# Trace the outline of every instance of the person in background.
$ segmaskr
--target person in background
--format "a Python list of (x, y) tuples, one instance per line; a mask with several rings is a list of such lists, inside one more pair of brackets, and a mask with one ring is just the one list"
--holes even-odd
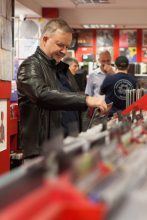
[(87, 65), (83, 64), (85, 65), (81, 66), (81, 68), (80, 68), (75, 76), (76, 81), (80, 90), (80, 91), (85, 93), (85, 90), (87, 82), (88, 69), (88, 65), (86, 64)]
[(63, 62), (67, 63), (69, 65), (69, 69), (72, 74), (75, 75), (77, 72), (79, 68), (79, 64), (77, 60), (77, 59), (69, 57), (65, 57), (63, 60)]
[(82, 111), (86, 110), (88, 106), (97, 107), (103, 112), (107, 112), (107, 106), (101, 97), (98, 98), (79, 94), (72, 92), (62, 90), (62, 76), (60, 79), (60, 72), (67, 71), (67, 64), (62, 63), (61, 61), (66, 54), (72, 40), (72, 29), (63, 19), (51, 19), (45, 26), (42, 32), (39, 45), (34, 54), (26, 59), (20, 66), (18, 70), (17, 79), (18, 98), (18, 102), (20, 113), (20, 147), (23, 149), (24, 159), (28, 159), (33, 158), (42, 154), (42, 144), (51, 138), (56, 135), (56, 131), (60, 128), (62, 128), (62, 111)]
[(69, 57), (65, 57), (64, 59), (63, 57), (63, 62), (69, 65), (69, 68), (67, 72), (68, 77), (71, 83), (73, 88), (75, 91), (75, 92), (79, 92), (79, 88), (77, 83), (75, 79), (75, 76), (79, 68), (79, 64), (77, 60), (74, 58)]
[[(71, 92), (75, 92), (78, 93), (79, 91), (79, 89), (74, 77), (78, 68), (79, 67), (78, 62), (76, 59), (69, 57), (65, 57), (60, 63), (61, 65), (61, 63), (67, 68), (62, 68), (58, 69), (57, 74), (60, 84), (61, 91)], [(62, 119), (61, 123), (63, 128), (64, 136), (64, 137), (69, 136), (75, 135), (81, 131), (82, 131), (82, 126), (81, 111), (62, 111)]]
[(105, 99), (106, 103), (110, 103), (113, 102), (112, 108), (110, 114), (110, 116), (117, 112), (125, 109), (126, 107), (126, 90), (130, 90), (138, 88), (137, 87), (137, 82), (135, 78), (130, 74), (128, 73), (129, 61), (126, 56), (118, 56), (115, 62), (116, 68), (116, 74), (108, 76), (104, 79), (103, 83), (101, 86), (101, 91), (100, 93), (105, 95)]
[(99, 54), (99, 58), (98, 60), (101, 66), (92, 73), (88, 75), (87, 79), (87, 83), (85, 91), (85, 94), (91, 96), (96, 96), (98, 97), (100, 92), (100, 88), (106, 76), (106, 75), (115, 73), (114, 72), (114, 70), (111, 65), (111, 56), (109, 51), (107, 50), (104, 51), (103, 51)]

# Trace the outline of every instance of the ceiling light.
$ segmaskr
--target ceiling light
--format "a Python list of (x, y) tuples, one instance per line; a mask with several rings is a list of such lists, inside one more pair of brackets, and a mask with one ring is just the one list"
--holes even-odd
[(93, 4), (91, 5), (101, 4), (105, 4), (114, 3), (114, 0), (70, 0), (74, 3), (73, 4), (77, 5), (75, 6), (86, 4), (90, 5)]
[(83, 25), (84, 28), (91, 29), (95, 29), (97, 28), (108, 29), (117, 27), (113, 24), (87, 24)]

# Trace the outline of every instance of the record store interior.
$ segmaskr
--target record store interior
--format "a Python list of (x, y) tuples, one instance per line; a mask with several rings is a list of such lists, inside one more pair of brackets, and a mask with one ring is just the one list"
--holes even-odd
[(147, 1), (142, 0), (32, 0), (0, 0), (0, 198), (0, 219), (5, 220), (132, 220), (147, 220), (147, 215), (147, 69)]

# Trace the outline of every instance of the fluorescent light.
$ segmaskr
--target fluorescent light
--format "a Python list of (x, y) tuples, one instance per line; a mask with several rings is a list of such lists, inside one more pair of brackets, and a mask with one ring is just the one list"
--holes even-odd
[(93, 29), (100, 28), (106, 29), (105, 28), (107, 29), (111, 28), (115, 28), (115, 25), (113, 24), (87, 24), (83, 25), (84, 28), (91, 29), (89, 28)]
[(90, 5), (94, 5), (103, 4), (112, 3), (115, 1), (113, 0), (71, 0), (73, 3), (74, 4), (77, 6), (80, 5), (86, 5), (84, 4)]

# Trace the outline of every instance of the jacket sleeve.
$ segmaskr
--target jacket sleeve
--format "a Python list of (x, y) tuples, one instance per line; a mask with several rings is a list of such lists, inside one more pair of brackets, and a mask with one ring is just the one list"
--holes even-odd
[(31, 59), (31, 60), (26, 61), (20, 66), (17, 77), (17, 81), (18, 95), (20, 103), (22, 103), (22, 99), (24, 102), (28, 100), (44, 108), (51, 110), (84, 110), (87, 108), (86, 103), (86, 96), (70, 92), (61, 92), (57, 90), (53, 89), (48, 85), (45, 82), (44, 76), (42, 76), (41, 71), (42, 73), (42, 69), (39, 63), (35, 59)]

